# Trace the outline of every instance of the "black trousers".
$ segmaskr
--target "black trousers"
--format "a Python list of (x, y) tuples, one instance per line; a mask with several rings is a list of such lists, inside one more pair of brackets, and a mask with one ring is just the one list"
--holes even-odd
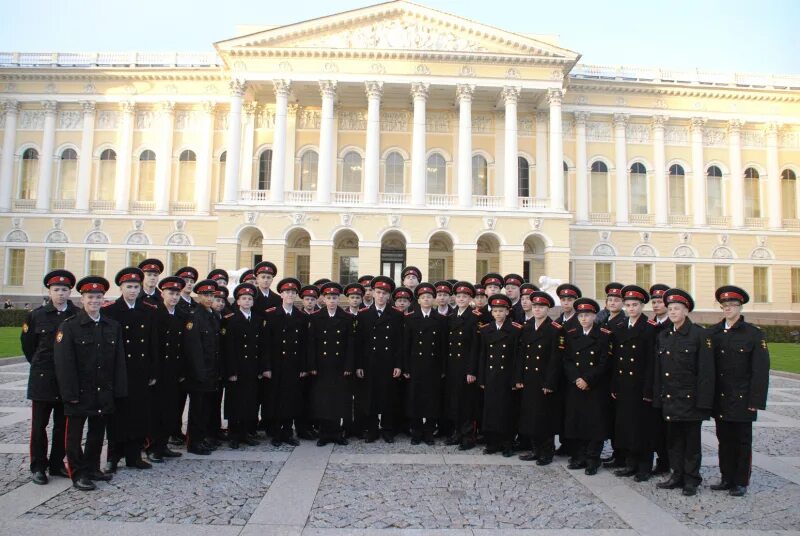
[(200, 392), (191, 392), (189, 395), (189, 406), (188, 421), (186, 439), (187, 446), (190, 448), (195, 446), (202, 442), (207, 436), (209, 431), (208, 428), (209, 419), (208, 415), (211, 397), (216, 398), (216, 393)]
[(343, 437), (343, 429), (341, 419), (320, 419), (319, 423), (320, 425), (319, 438), (328, 441), (332, 441)]
[[(69, 416), (65, 418), (66, 435), (65, 446), (67, 461), (67, 467), (70, 477), (74, 481), (92, 471), (99, 470), (101, 452), (106, 423), (106, 415), (96, 416)], [(82, 449), (83, 429), (88, 420), (88, 426), (85, 445)]]
[(534, 436), (531, 438), (532, 446), (541, 459), (552, 459), (555, 452), (555, 442), (554, 435), (550, 435), (548, 436)]
[(436, 422), (436, 419), (431, 418), (410, 419), (411, 433), (412, 438), (420, 439), (424, 436), (427, 440), (432, 438)]
[(153, 452), (158, 453), (164, 451), (167, 447), (168, 439), (174, 428), (177, 397), (175, 392), (168, 393), (167, 390), (177, 390), (177, 385), (157, 385), (151, 387), (150, 406), (150, 428), (148, 437), (145, 444), (147, 452)]
[(108, 440), (108, 444), (107, 459), (118, 461), (125, 457), (126, 463), (131, 464), (137, 460), (141, 459), (141, 452), (146, 442), (146, 437), (128, 438), (126, 436), (125, 424), (120, 414), (112, 414), (107, 418), (106, 425), (106, 433)]
[(270, 426), (273, 430), (273, 437), (278, 440), (283, 441), (292, 439), (294, 435), (293, 424), (293, 419), (273, 419)]
[(701, 459), (701, 421), (686, 421), (682, 422), (667, 422), (667, 443), (670, 465), (673, 475), (681, 480), (685, 486), (699, 486), (702, 480), (700, 475)]
[(395, 434), (394, 423), (394, 414), (391, 410), (379, 415), (378, 414), (368, 415), (363, 418), (363, 420), (367, 433), (372, 434), (377, 434), (380, 427), (380, 431), (385, 434), (393, 435)]
[(513, 440), (513, 433), (508, 433), (486, 432), (485, 434), (486, 443), (487, 447), (498, 449), (509, 450), (512, 448)]
[(570, 439), (569, 443), (573, 449), (574, 455), (580, 461), (599, 463), (601, 454), (603, 449), (604, 441), (600, 440), (596, 440)]
[[(30, 440), (30, 468), (32, 472), (39, 471), (45, 471), (48, 467), (52, 469), (60, 469), (64, 466), (65, 446), (65, 420), (62, 402), (52, 401), (34, 401), (32, 403), (32, 416)], [(48, 439), (46, 429), (52, 413), (53, 425), (50, 452), (50, 456), (48, 459)]]
[(716, 433), (719, 444), (719, 463), (722, 480), (726, 481), (733, 485), (740, 486), (748, 486), (750, 481), (752, 458), (752, 422), (733, 422), (716, 419)]
[(166, 408), (169, 412), (171, 417), (170, 421), (169, 430), (170, 435), (176, 437), (181, 437), (183, 425), (183, 415), (189, 393), (188, 393), (180, 383), (179, 385), (177, 398), (174, 407)]

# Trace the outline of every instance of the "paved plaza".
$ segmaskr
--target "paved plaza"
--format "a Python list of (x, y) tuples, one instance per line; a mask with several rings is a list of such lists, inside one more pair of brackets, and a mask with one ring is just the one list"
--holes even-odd
[(302, 442), (300, 446), (275, 448), (267, 444), (234, 451), (224, 447), (207, 457), (187, 455), (142, 472), (122, 467), (110, 483), (99, 483), (97, 492), (80, 493), (65, 479), (53, 478), (46, 487), (29, 483), (28, 452), (30, 405), (25, 398), (28, 365), (24, 362), (0, 366), (0, 534), (29, 535), (98, 534), (162, 536), (201, 535), (316, 535), (320, 536), (479, 535), (678, 535), (739, 536), (750, 534), (800, 534), (800, 379), (772, 375), (768, 411), (761, 412), (754, 430), (753, 479), (747, 495), (741, 499), (708, 489), (718, 477), (715, 430), (710, 422), (703, 431), (703, 483), (697, 496), (688, 499), (677, 490), (657, 490), (658, 476), (645, 484), (615, 477), (607, 469), (592, 477), (567, 469), (563, 457), (547, 468), (498, 455), (486, 456), (478, 449), (464, 453), (447, 446), (412, 446), (406, 437), (391, 445), (354, 440), (349, 446), (316, 447), (313, 442)]

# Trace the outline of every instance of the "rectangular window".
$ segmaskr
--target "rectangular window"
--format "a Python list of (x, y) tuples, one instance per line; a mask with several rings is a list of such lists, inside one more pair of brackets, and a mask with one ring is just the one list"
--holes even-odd
[(345, 285), (352, 283), (357, 282), (358, 278), (358, 256), (341, 256), (339, 259), (339, 278), (338, 280), (340, 284)]
[(593, 213), (609, 213), (608, 192), (608, 172), (593, 172), (590, 177), (591, 185), (590, 211)]
[(707, 179), (707, 208), (708, 216), (715, 217), (719, 217), (723, 216), (722, 179), (721, 177), (713, 177), (709, 176)]
[(8, 260), (7, 285), (12, 286), (22, 286), (24, 282), (25, 254), (25, 250), (21, 249), (8, 249)]
[(669, 177), (670, 211), (670, 215), (686, 215), (685, 200), (685, 175), (670, 174)]
[(476, 264), (476, 277), (475, 281), (480, 283), (481, 278), (489, 272), (489, 259), (477, 259)]
[(630, 210), (631, 214), (647, 214), (648, 210), (647, 203), (647, 175), (643, 173), (630, 173)]
[(310, 274), (310, 255), (296, 255), (296, 262), (297, 265), (296, 270), (296, 278), (304, 285), (309, 284)]
[(428, 277), (430, 282), (435, 282), (444, 280), (446, 277), (446, 259), (442, 258), (430, 258), (428, 268)]
[(791, 268), (791, 297), (792, 303), (800, 303), (800, 268)]
[(595, 296), (605, 296), (605, 286), (612, 281), (612, 272), (613, 264), (611, 263), (597, 262), (599, 263), (595, 263)]
[(715, 289), (730, 284), (730, 266), (722, 265), (718, 265), (714, 267), (715, 269)]
[(652, 284), (653, 264), (636, 264), (636, 284), (641, 287), (645, 289), (649, 289)]
[(769, 303), (769, 267), (753, 267), (754, 293), (753, 300), (757, 303)]
[(676, 267), (676, 287), (685, 291), (693, 295), (692, 282), (692, 265), (682, 264), (678, 264)]
[(142, 251), (128, 251), (128, 266), (138, 266), (143, 261), (147, 258), (147, 253)]
[(179, 269), (186, 266), (189, 266), (189, 256), (188, 252), (170, 252), (169, 257), (169, 273), (175, 273)]
[(96, 276), (105, 276), (107, 255), (106, 251), (99, 251), (95, 250), (88, 252), (88, 274)]
[(65, 268), (65, 250), (57, 249), (51, 249), (47, 251), (47, 263), (48, 271), (51, 271)]

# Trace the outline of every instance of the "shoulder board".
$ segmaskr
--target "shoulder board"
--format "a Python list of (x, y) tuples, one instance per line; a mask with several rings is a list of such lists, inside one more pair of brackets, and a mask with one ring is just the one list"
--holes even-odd
[(577, 331), (577, 328), (572, 328), (567, 331), (569, 333), (573, 333)]
[(110, 302), (108, 302), (102, 305), (103, 308), (108, 307), (113, 305), (117, 302), (112, 301)]
[(226, 319), (231, 317), (234, 316), (234, 313), (229, 313), (225, 315), (224, 314), (223, 318), (227, 318)]
[(479, 309), (475, 308), (476, 309), (472, 309), (472, 313), (477, 316), (482, 316), (482, 312)]
[(523, 327), (523, 325), (516, 322), (512, 321), (512, 326), (516, 327), (514, 328), (522, 329)]
[(411, 312), (407, 312), (406, 311), (405, 316), (409, 316), (414, 314), (414, 311), (409, 311)]
[(479, 323), (479, 328), (482, 329), (490, 324), (488, 323)]
[(552, 320), (551, 325), (554, 327), (558, 329), (561, 329), (563, 326), (557, 322)]
[(369, 310), (369, 307), (364, 307), (360, 309), (359, 308), (358, 312), (365, 312)]
[(319, 313), (322, 309), (318, 309), (316, 310), (311, 312), (310, 314), (315, 314)]
[(143, 303), (145, 305), (154, 309), (156, 309), (158, 308), (156, 304), (151, 303), (147, 301), (142, 300), (141, 303)]
[(659, 325), (658, 324), (657, 322), (651, 319), (648, 319), (648, 324), (655, 326)]
[(274, 307), (272, 307), (265, 309), (265, 313), (269, 313), (275, 311), (276, 309), (276, 307), (272, 306)]
[(393, 308), (397, 311), (402, 313), (403, 311), (404, 310), (396, 306), (393, 306)]
[(605, 328), (606, 327), (602, 327), (601, 326), (600, 331), (606, 334), (612, 334), (612, 331)]

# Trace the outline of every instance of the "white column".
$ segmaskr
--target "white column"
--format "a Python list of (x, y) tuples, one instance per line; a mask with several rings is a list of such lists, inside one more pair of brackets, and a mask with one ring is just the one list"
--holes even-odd
[(3, 101), (2, 110), (5, 115), (5, 120), (2, 151), (2, 159), (0, 162), (0, 211), (10, 211), (12, 206), (13, 178), (13, 171), (15, 156), (17, 123), (19, 108), (18, 102), (13, 100)]
[(505, 86), (502, 92), (505, 108), (504, 139), (504, 195), (505, 201), (503, 205), (507, 208), (516, 208), (518, 204), (518, 134), (517, 105), (520, 92), (520, 87)]
[(335, 126), (334, 103), (336, 95), (337, 81), (320, 81), (319, 83), (322, 100), (318, 169), (317, 184), (317, 203), (330, 204), (331, 194), (335, 178), (334, 170), (335, 166), (334, 130)]
[(744, 123), (739, 120), (733, 120), (729, 122), (729, 134), (728, 132), (729, 146), (730, 184), (730, 207), (731, 223), (734, 228), (740, 228), (744, 226), (744, 181), (742, 165), (741, 148), (741, 129)]
[(78, 173), (76, 189), (76, 196), (75, 209), (84, 212), (88, 211), (89, 203), (93, 158), (93, 146), (96, 111), (96, 106), (95, 102), (89, 101), (82, 101), (83, 116), (81, 145), (81, 149), (78, 158)]
[(774, 123), (769, 123), (766, 128), (767, 162), (767, 194), (766, 198), (769, 202), (768, 211), (769, 227), (773, 229), (779, 229), (783, 226), (781, 181), (779, 164), (778, 149), (778, 136), (779, 126)]
[(284, 190), (295, 191), (295, 176), (297, 172), (296, 143), (298, 114), (299, 106), (295, 103), (288, 105), (287, 121), (286, 150), (285, 148), (286, 168), (284, 186)]
[(693, 176), (692, 185), (693, 225), (698, 227), (705, 226), (707, 222), (706, 213), (706, 182), (704, 168), (703, 143), (703, 128), (705, 124), (705, 119), (701, 118), (692, 118), (691, 123), (691, 136)]
[(37, 187), (36, 209), (40, 211), (49, 211), (51, 204), (53, 172), (53, 165), (55, 157), (55, 130), (57, 111), (57, 103), (54, 101), (44, 101), (42, 104), (45, 114), (44, 121), (43, 136), (40, 159), (39, 177)]
[(475, 86), (467, 84), (458, 84), (456, 89), (459, 108), (458, 166), (458, 193), (459, 207), (471, 207), (473, 194), (472, 183), (472, 129), (471, 104)]
[(258, 102), (243, 102), (244, 121), (241, 150), (240, 171), (240, 182), (239, 189), (243, 191), (257, 189), (253, 182), (255, 117), (258, 110)]
[(242, 80), (235, 79), (230, 82), (231, 94), (227, 137), (225, 181), (223, 203), (235, 203), (239, 197), (238, 189), (239, 185), (240, 160), (242, 129), (242, 112), (243, 96), (246, 90), (246, 83)]
[[(171, 174), (173, 162), (172, 154), (173, 150), (175, 107), (175, 102), (165, 102), (161, 104), (161, 127), (159, 151), (156, 156), (155, 185), (155, 211), (163, 214), (168, 212), (170, 207), (171, 181)], [(227, 156), (230, 157), (230, 151)]]
[(548, 92), (548, 99), (550, 107), (550, 125), (549, 140), (550, 144), (549, 161), (550, 176), (549, 179), (549, 189), (550, 207), (555, 210), (563, 211), (565, 209), (564, 202), (565, 197), (564, 186), (563, 155), (562, 114), (562, 100), (563, 92), (559, 89), (550, 89)]
[(666, 172), (665, 139), (665, 125), (668, 117), (661, 115), (657, 115), (652, 118), (653, 145), (654, 163), (654, 178), (655, 182), (654, 189), (654, 202), (655, 224), (659, 226), (666, 226), (668, 222), (668, 188)]
[(365, 87), (368, 103), (366, 138), (366, 146), (364, 184), (364, 203), (369, 204), (378, 204), (380, 159), (380, 109), (383, 86), (383, 82), (367, 82)]
[(616, 199), (615, 207), (617, 224), (628, 224), (629, 220), (629, 193), (626, 140), (626, 129), (628, 118), (626, 114), (614, 114), (613, 122), (615, 143)]
[(426, 103), (430, 84), (424, 83), (412, 83), (411, 92), (413, 99), (413, 117), (411, 169), (411, 194), (412, 204), (419, 206), (425, 205), (426, 200)]
[(203, 111), (200, 124), (200, 141), (197, 153), (197, 163), (195, 183), (195, 210), (197, 213), (206, 214), (210, 212), (210, 198), (211, 182), (210, 178), (213, 156), (213, 148), (214, 126), (216, 105), (212, 102), (205, 102), (203, 105)]
[[(131, 102), (122, 102), (121, 107), (122, 115), (118, 130), (118, 147), (114, 186), (115, 206), (115, 211), (127, 211), (129, 207), (129, 202), (131, 186), (131, 163), (133, 147), (133, 125), (135, 110), (135, 104)], [(162, 154), (157, 154), (157, 163), (163, 158)], [(156, 180), (156, 198), (158, 195), (158, 184)], [(171, 155), (167, 155), (167, 161), (171, 163)], [(171, 137), (170, 139), (170, 151), (171, 149)]]
[(589, 197), (590, 195), (588, 173), (587, 144), (586, 135), (586, 123), (590, 114), (587, 112), (575, 112), (576, 155), (576, 222), (579, 224), (589, 224)]
[(290, 82), (286, 80), (274, 80), (273, 83), (276, 102), (272, 152), (272, 163), (270, 179), (270, 194), (272, 202), (282, 202), (284, 198), (286, 170), (287, 122), (288, 108), (288, 99), (290, 91)]
[(544, 198), (548, 197), (548, 152), (547, 130), (548, 128), (548, 112), (540, 111), (536, 113), (536, 132), (535, 177), (535, 194), (533, 197), (540, 198)]

